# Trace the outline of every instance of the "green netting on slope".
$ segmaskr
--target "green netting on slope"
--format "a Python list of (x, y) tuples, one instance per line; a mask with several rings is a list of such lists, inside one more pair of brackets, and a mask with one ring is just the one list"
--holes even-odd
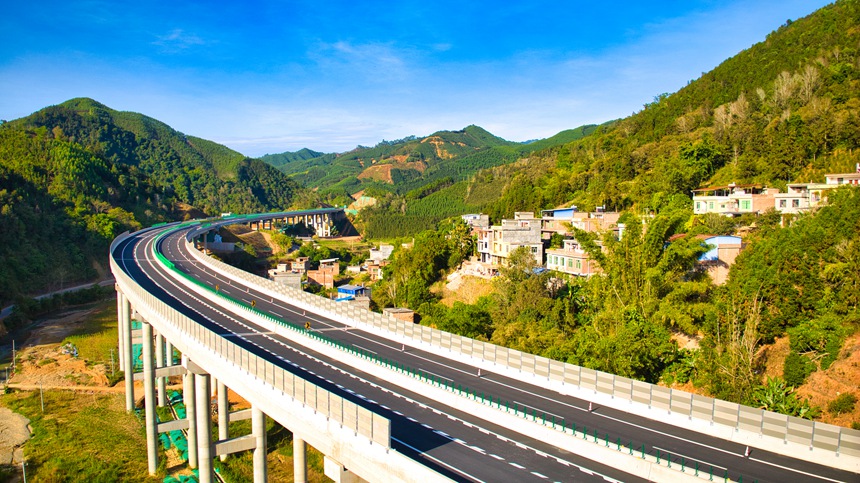
[(163, 481), (165, 483), (197, 483), (199, 480), (199, 474), (197, 469), (194, 469), (192, 475), (188, 475), (170, 476), (166, 477)]
[(132, 344), (133, 360), (133, 369), (136, 371), (143, 371), (142, 352), (142, 344)]
[[(180, 430), (174, 430), (162, 434), (160, 437), (166, 439), (167, 441), (162, 440), (166, 450), (171, 447), (175, 447), (179, 453), (181, 460), (188, 461), (188, 443), (184, 433)], [(176, 413), (178, 419), (186, 419), (186, 412), (182, 396), (182, 394), (174, 390), (169, 390), (167, 393), (168, 398)]]

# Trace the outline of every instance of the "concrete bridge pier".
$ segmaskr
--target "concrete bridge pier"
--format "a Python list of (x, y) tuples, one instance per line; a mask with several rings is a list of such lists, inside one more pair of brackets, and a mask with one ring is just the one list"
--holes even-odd
[(118, 367), (121, 372), (125, 366), (124, 362), (125, 358), (125, 346), (124, 342), (125, 338), (125, 329), (122, 316), (122, 308), (124, 301), (124, 296), (117, 285), (115, 286), (116, 294), (117, 310), (118, 332), (118, 344), (117, 349)]
[(186, 411), (186, 417), (188, 424), (187, 433), (188, 463), (189, 467), (193, 469), (198, 467), (197, 448), (197, 431), (195, 386), (194, 373), (189, 371), (183, 376), (183, 399)]
[[(216, 384), (216, 388), (218, 405), (217, 409), (218, 419), (218, 434), (219, 440), (227, 440), (229, 437), (229, 422), (230, 418), (227, 388), (225, 384), (219, 379)], [(219, 455), (221, 461), (225, 461), (228, 455), (226, 454)]]
[(293, 433), (293, 447), (294, 469), (294, 483), (307, 483), (307, 470), (306, 447), (306, 442), (301, 438), (296, 435), (296, 433)]
[(170, 341), (165, 338), (165, 350), (166, 366), (174, 366), (174, 359), (173, 354), (174, 350), (173, 345)]
[[(155, 336), (155, 368), (158, 369), (165, 367), (164, 350), (164, 338), (159, 332)], [(161, 375), (156, 375), (157, 395), (158, 407), (164, 407), (166, 404), (166, 378)]]
[(122, 369), (124, 373), (125, 384), (126, 410), (131, 412), (134, 408), (134, 402), (133, 355), (132, 340), (131, 309), (130, 304), (126, 296), (120, 291), (117, 292), (119, 311), (119, 317), (118, 324), (122, 329), (122, 340), (121, 344), (123, 355), (123, 360)]
[[(194, 409), (196, 424), (196, 439), (194, 443), (198, 452), (197, 461), (201, 483), (212, 480), (212, 461), (217, 455), (223, 462), (227, 455), (243, 451), (253, 450), (254, 483), (265, 483), (267, 479), (267, 466), (266, 462), (267, 450), (266, 419), (265, 413), (258, 406), (234, 412), (229, 412), (228, 388), (222, 381), (216, 380), (214, 386), (217, 393), (218, 429), (218, 440), (213, 442), (211, 438), (211, 420), (210, 413), (211, 389), (210, 382), (212, 377), (192, 361), (186, 360), (186, 364), (195, 381)], [(252, 430), (251, 434), (231, 438), (229, 434), (229, 421), (251, 419)], [(189, 436), (189, 450), (193, 444)], [(189, 412), (189, 418), (193, 418)]]
[(265, 483), (267, 480), (267, 451), (266, 416), (256, 405), (252, 409), (252, 435), (255, 445), (253, 457), (254, 483)]
[(156, 475), (158, 463), (157, 458), (157, 446), (158, 438), (156, 414), (155, 406), (156, 402), (155, 397), (153, 343), (153, 332), (152, 327), (149, 323), (143, 322), (142, 327), (143, 370), (144, 386), (145, 421), (147, 442), (147, 452), (148, 470), (150, 475)]
[(197, 373), (194, 375), (195, 385), (196, 418), (197, 426), (197, 439), (196, 444), (198, 456), (199, 483), (211, 483), (213, 479), (211, 428), (210, 403), (211, 398), (210, 379), (210, 375), (206, 373)]

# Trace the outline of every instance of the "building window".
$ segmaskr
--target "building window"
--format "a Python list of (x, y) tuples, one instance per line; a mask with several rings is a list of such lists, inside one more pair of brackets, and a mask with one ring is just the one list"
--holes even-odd
[(787, 204), (786, 205), (786, 200), (782, 199), (783, 200), (779, 200), (779, 207), (782, 208), (786, 208)]
[(708, 204), (708, 208), (711, 210), (715, 209), (714, 208), (714, 202), (709, 202)]
[(570, 268), (572, 268), (573, 264), (573, 260), (572, 259), (568, 259), (567, 262), (567, 266)]
[(696, 211), (700, 211), (701, 209), (701, 205), (700, 207), (701, 203), (700, 202), (696, 202), (695, 207)]
[(579, 259), (577, 259), (576, 262), (576, 267), (577, 269), (581, 269), (582, 267), (582, 261)]
[(796, 199), (793, 199), (792, 202), (792, 207), (795, 208), (799, 208), (800, 204), (800, 200)]
[(744, 210), (748, 211), (751, 210), (751, 200), (741, 200), (741, 209)]

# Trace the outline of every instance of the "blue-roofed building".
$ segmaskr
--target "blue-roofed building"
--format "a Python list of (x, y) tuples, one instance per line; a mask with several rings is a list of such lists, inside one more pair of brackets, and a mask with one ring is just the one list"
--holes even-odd
[(370, 289), (366, 287), (362, 286), (353, 285), (347, 284), (338, 287), (338, 298), (349, 297), (370, 296)]
[[(734, 262), (744, 245), (741, 237), (724, 235), (698, 235), (695, 237), (699, 240), (710, 249), (699, 257), (699, 266), (706, 270), (715, 285), (721, 285), (725, 283), (728, 277), (730, 267)], [(669, 238), (670, 242), (676, 239), (684, 236), (682, 233)]]
[[(735, 236), (709, 236), (701, 239), (706, 244), (713, 247), (707, 252), (698, 257), (700, 262), (713, 261), (721, 260), (720, 253), (721, 247), (724, 251), (727, 249), (739, 249), (742, 243), (741, 237)], [(734, 261), (734, 257), (732, 257), (732, 262)]]

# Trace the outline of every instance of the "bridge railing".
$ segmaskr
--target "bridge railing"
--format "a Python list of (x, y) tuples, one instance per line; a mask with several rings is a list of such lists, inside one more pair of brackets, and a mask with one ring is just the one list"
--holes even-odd
[(318, 296), (251, 274), (209, 257), (194, 249), (192, 241), (205, 228), (188, 234), (186, 238), (190, 251), (197, 260), (228, 276), (242, 281), (272, 295), (279, 296), (320, 313), (340, 320), (349, 319), (353, 325), (363, 324), (408, 339), (476, 359), (489, 362), (536, 378), (572, 386), (602, 394), (617, 400), (641, 404), (652, 410), (658, 410), (730, 429), (773, 438), (847, 456), (860, 457), (860, 431), (824, 423), (802, 419), (644, 382), (546, 358), (457, 335), (428, 327), (402, 321), (390, 316), (373, 312)]
[[(314, 411), (332, 420), (377, 444), (390, 449), (390, 420), (320, 387), (250, 352), (233, 342), (204, 327), (166, 304), (142, 288), (125, 273), (111, 255), (110, 260), (111, 268), (122, 291), (132, 301), (132, 305), (139, 308), (144, 308), (147, 313), (156, 314), (162, 322), (167, 323), (189, 336), (200, 345), (239, 367), (247, 373)], [(193, 359), (195, 355), (188, 354)]]

